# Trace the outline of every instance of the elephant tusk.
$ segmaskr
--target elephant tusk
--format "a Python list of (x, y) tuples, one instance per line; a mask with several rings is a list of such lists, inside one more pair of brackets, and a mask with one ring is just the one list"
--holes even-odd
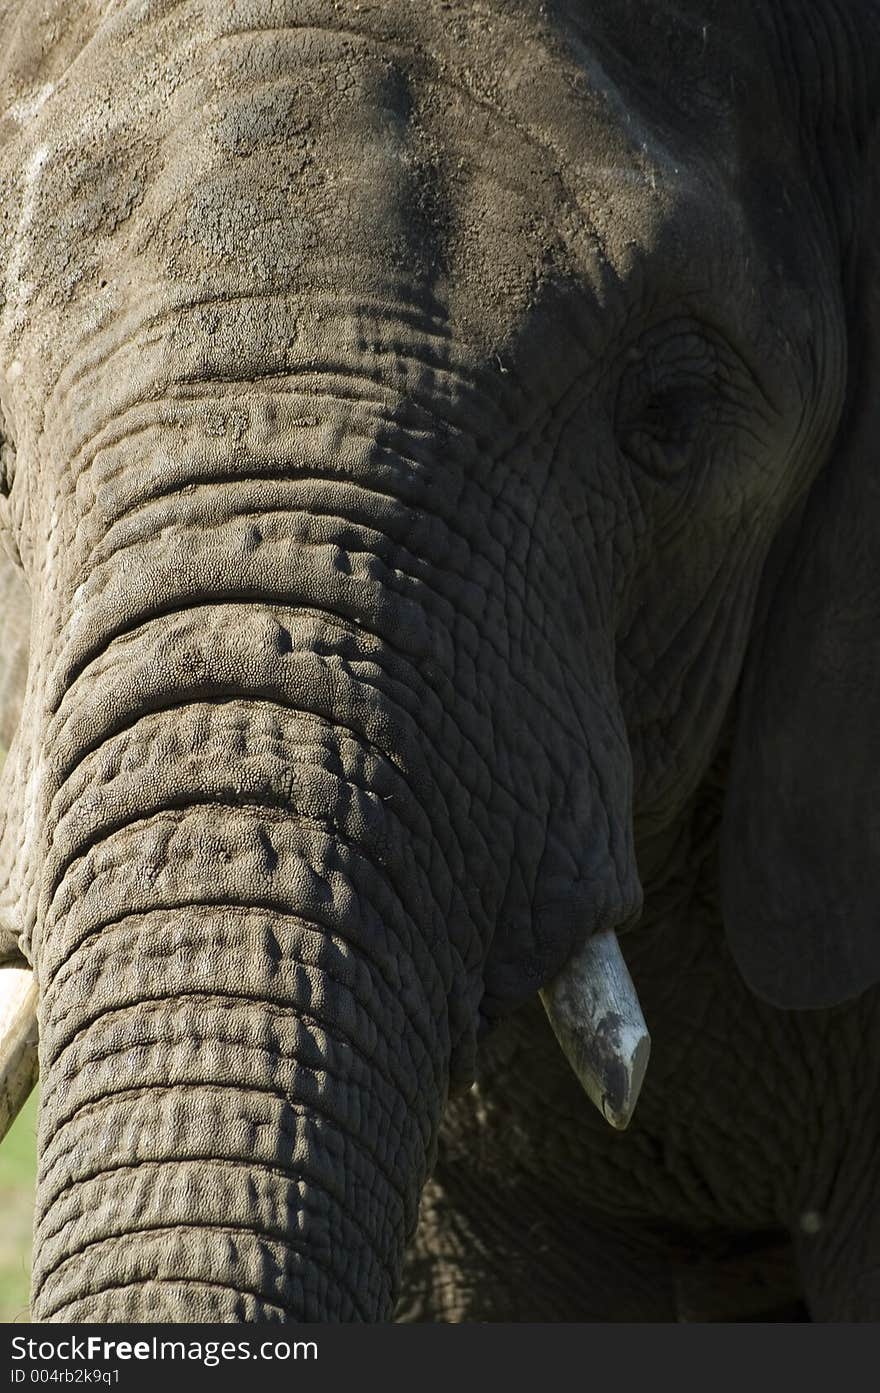
[(14, 966), (0, 965), (0, 1141), (4, 1137), (33, 1089), (38, 1077), (37, 1026), (37, 986), (32, 970)]
[(647, 1067), (651, 1040), (632, 979), (624, 961), (616, 935), (609, 930), (594, 934), (556, 977), (540, 993), (542, 1003), (561, 1048), (589, 1097), (613, 1127), (624, 1130), (632, 1117)]

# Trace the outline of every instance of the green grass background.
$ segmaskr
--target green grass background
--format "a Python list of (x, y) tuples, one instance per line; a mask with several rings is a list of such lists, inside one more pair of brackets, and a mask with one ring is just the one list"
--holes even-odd
[[(29, 1285), (36, 1158), (36, 1122), (38, 1090), (35, 1089), (10, 1131), (0, 1144), (0, 1324), (29, 1320)], [(0, 770), (6, 758), (6, 748), (0, 742)]]
[(36, 1150), (37, 1090), (35, 1090), (6, 1137), (0, 1144), (0, 1324), (28, 1320), (29, 1285)]
[[(0, 1145), (0, 1324), (28, 1319), (30, 1261), (31, 1257), (33, 1204), (36, 1158), (36, 1132), (37, 1090), (35, 1090), (10, 1131)], [(0, 743), (0, 770), (7, 752)]]

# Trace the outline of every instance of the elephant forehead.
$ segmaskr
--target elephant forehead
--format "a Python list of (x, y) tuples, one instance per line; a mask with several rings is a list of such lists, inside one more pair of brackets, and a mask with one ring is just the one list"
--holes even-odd
[(687, 180), (686, 164), (637, 112), (626, 86), (627, 67), (588, 43), (564, 7), (391, 3), (378, 7), (271, 0), (207, 7), (153, 2), (104, 9), (100, 25), (56, 79), (51, 53), (38, 73), (25, 53), (6, 92), (4, 163), (14, 212), (6, 225), (19, 287), (12, 297), (12, 334), (19, 329), (30, 290), (68, 300), (86, 289), (98, 313), (114, 255), (149, 249), (147, 276), (177, 279), (225, 260), (256, 285), (335, 257), (373, 283), (400, 272), (421, 287), (448, 277), (462, 313), (499, 341), (516, 321), (549, 263), (582, 265), (599, 249), (606, 259), (645, 239), (645, 222), (667, 216)]

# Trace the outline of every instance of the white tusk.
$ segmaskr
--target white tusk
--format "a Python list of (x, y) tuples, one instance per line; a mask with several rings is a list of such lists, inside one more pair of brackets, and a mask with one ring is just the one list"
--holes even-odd
[(37, 1030), (37, 986), (32, 970), (14, 966), (0, 965), (0, 1141), (4, 1137), (33, 1089), (38, 1077)]
[(561, 1048), (586, 1092), (612, 1126), (623, 1130), (631, 1119), (647, 1067), (650, 1050), (650, 1038), (636, 991), (614, 932), (606, 931), (594, 934), (570, 960), (556, 978), (540, 992), (542, 1003)]

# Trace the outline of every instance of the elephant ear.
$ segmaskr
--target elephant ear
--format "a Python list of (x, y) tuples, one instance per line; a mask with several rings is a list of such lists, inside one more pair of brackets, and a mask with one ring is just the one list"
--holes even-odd
[[(836, 443), (804, 506), (771, 552), (762, 582), (754, 633), (743, 676), (721, 839), (722, 907), (729, 944), (745, 980), (758, 995), (779, 1007), (826, 1007), (856, 995), (880, 979), (880, 261), (874, 224), (870, 253), (859, 257), (849, 278), (850, 331), (848, 395)], [(879, 214), (875, 173), (868, 181)]]

